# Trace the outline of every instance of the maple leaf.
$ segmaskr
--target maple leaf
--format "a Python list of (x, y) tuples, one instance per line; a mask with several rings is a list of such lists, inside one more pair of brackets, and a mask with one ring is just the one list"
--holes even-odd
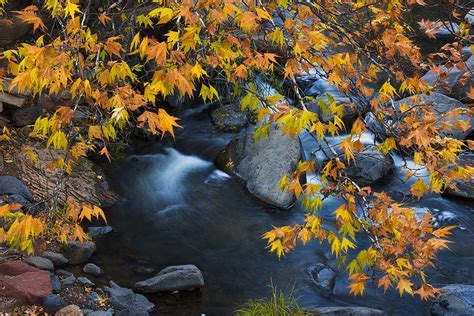
[(18, 18), (19, 18), (23, 21), (29, 24), (33, 24), (33, 28), (35, 31), (39, 28), (41, 28), (44, 32), (47, 29), (41, 18), (37, 16), (36, 11), (37, 13), (38, 9), (36, 6), (31, 6), (27, 7), (21, 11), (11, 11), (17, 14)]
[(411, 285), (412, 287), (413, 283), (407, 279), (401, 278), (398, 282), (397, 287), (396, 287), (399, 291), (400, 296), (402, 296), (404, 292), (408, 293), (412, 295), (413, 295), (413, 291)]

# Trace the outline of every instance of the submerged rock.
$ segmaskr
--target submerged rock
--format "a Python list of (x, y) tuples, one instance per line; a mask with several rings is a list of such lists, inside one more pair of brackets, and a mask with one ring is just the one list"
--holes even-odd
[(279, 190), (279, 183), (283, 175), (292, 174), (296, 168), (303, 155), (299, 139), (293, 139), (287, 135), (282, 137), (280, 130), (270, 130), (270, 136), (254, 141), (255, 126), (251, 126), (238, 134), (219, 155), (216, 160), (216, 164), (222, 169), (238, 177), (244, 181), (249, 192), (267, 204), (281, 208), (289, 208), (295, 200), (294, 194), (285, 191)]
[(135, 288), (144, 293), (151, 293), (165, 291), (173, 292), (171, 291), (192, 290), (196, 288), (200, 288), (204, 286), (204, 279), (200, 270), (194, 265), (182, 265), (178, 266), (170, 266), (160, 271), (155, 277), (135, 283)]
[(347, 306), (342, 306), (340, 307), (313, 307), (305, 308), (304, 310), (309, 313), (313, 315), (335, 316), (378, 316), (387, 315), (386, 313), (380, 310), (365, 307)]
[(109, 296), (108, 302), (111, 307), (113, 307), (117, 315), (122, 313), (124, 315), (133, 315), (126, 312), (130, 311), (136, 313), (140, 313), (134, 315), (142, 315), (141, 313), (146, 313), (153, 311), (155, 307), (154, 303), (149, 302), (147, 298), (143, 295), (134, 293), (131, 289), (126, 288), (122, 288), (112, 281), (111, 280), (109, 288), (105, 288), (104, 290)]
[(439, 295), (436, 303), (432, 307), (431, 311), (432, 315), (439, 316), (449, 316), (474, 315), (474, 285), (453, 284), (440, 288), (445, 291)]
[(328, 267), (321, 263), (316, 263), (318, 264), (313, 265), (308, 268), (308, 272), (314, 283), (318, 288), (320, 290), (326, 295), (330, 295), (332, 292), (335, 284), (336, 274), (332, 269)]
[(70, 241), (66, 244), (61, 246), (61, 251), (64, 256), (68, 259), (70, 264), (79, 264), (87, 262), (95, 251), (96, 251), (96, 247), (95, 243), (91, 241), (87, 241), (83, 243), (76, 241)]
[(248, 124), (248, 119), (246, 114), (240, 109), (238, 104), (226, 104), (219, 107), (211, 112), (210, 116), (212, 124), (218, 129), (223, 131), (232, 132), (238, 132)]

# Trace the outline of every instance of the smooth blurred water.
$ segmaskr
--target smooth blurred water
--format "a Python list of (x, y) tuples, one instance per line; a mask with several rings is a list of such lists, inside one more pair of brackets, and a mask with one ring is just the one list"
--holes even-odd
[[(400, 298), (394, 290), (385, 294), (371, 285), (363, 298), (348, 295), (346, 273), (339, 270), (334, 295), (327, 297), (319, 293), (310, 280), (307, 270), (311, 264), (321, 262), (336, 266), (335, 260), (330, 256), (327, 245), (314, 242), (304, 247), (300, 245), (296, 250), (280, 260), (265, 249), (266, 245), (260, 236), (274, 225), (290, 225), (304, 220), (304, 210), (298, 205), (286, 212), (279, 212), (265, 207), (248, 194), (240, 183), (215, 167), (212, 162), (234, 135), (217, 132), (208, 122), (206, 108), (190, 110), (181, 122), (185, 129), (178, 131), (175, 144), (148, 143), (136, 149), (134, 154), (109, 166), (107, 172), (123, 199), (108, 210), (108, 219), (117, 232), (100, 242), (94, 261), (104, 268), (106, 277), (130, 288), (135, 282), (151, 276), (137, 272), (140, 267), (154, 267), (157, 271), (167, 266), (192, 263), (197, 265), (203, 272), (206, 284), (200, 292), (148, 296), (157, 306), (156, 315), (229, 315), (246, 300), (269, 296), (271, 283), (283, 289), (295, 288), (302, 306), (311, 305), (331, 306), (352, 304), (383, 309), (391, 315), (429, 315), (429, 304), (410, 297)], [(462, 283), (474, 283), (474, 249), (473, 240), (474, 210), (469, 202), (433, 196), (412, 205), (432, 209), (440, 225), (460, 225), (462, 229), (456, 229), (451, 250), (441, 254), (438, 261), (440, 269), (431, 271), (429, 277), (434, 284)], [(335, 199), (329, 199), (321, 213), (328, 222), (332, 219), (332, 212), (341, 203)], [(310, 141), (303, 139), (306, 149), (312, 151)], [(390, 185), (391, 180), (377, 186), (381, 189)], [(363, 238), (358, 241), (360, 246), (369, 245)], [(367, 137), (366, 142), (374, 141)]]

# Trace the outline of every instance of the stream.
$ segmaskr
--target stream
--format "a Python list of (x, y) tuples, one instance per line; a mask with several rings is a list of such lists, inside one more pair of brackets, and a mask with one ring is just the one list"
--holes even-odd
[[(278, 212), (264, 206), (247, 193), (243, 185), (215, 167), (212, 161), (235, 135), (216, 131), (209, 122), (207, 108), (198, 108), (186, 111), (179, 123), (185, 128), (178, 130), (175, 143), (150, 142), (138, 146), (131, 155), (108, 166), (106, 171), (113, 185), (124, 199), (108, 209), (109, 223), (116, 231), (100, 242), (93, 261), (105, 269), (107, 279), (111, 279), (122, 286), (133, 287), (134, 282), (154, 276), (143, 268), (153, 268), (157, 272), (169, 265), (194, 264), (204, 273), (205, 286), (198, 292), (182, 292), (175, 294), (146, 295), (157, 306), (154, 315), (230, 315), (246, 300), (268, 297), (271, 293), (271, 283), (286, 292), (294, 289), (301, 306), (331, 306), (356, 305), (382, 309), (390, 315), (429, 315), (430, 304), (405, 295), (402, 299), (394, 289), (385, 294), (371, 283), (364, 296), (353, 297), (348, 294), (346, 273), (339, 269), (333, 296), (327, 297), (320, 293), (314, 285), (308, 272), (310, 265), (320, 262), (337, 267), (326, 244), (312, 243), (306, 246), (299, 245), (297, 249), (280, 260), (273, 254), (268, 253), (265, 241), (260, 237), (274, 225), (290, 225), (304, 220), (304, 211), (298, 203), (290, 211)], [(429, 271), (429, 281), (437, 286), (452, 283), (474, 284), (474, 209), (469, 201), (433, 196), (412, 205), (430, 208), (440, 225), (458, 225), (452, 240), (451, 250), (440, 253), (437, 261), (438, 269)], [(340, 202), (335, 199), (325, 201), (321, 215), (329, 219)], [(388, 179), (376, 189), (390, 186), (394, 180)], [(369, 246), (363, 238), (359, 240), (359, 246)], [(302, 142), (306, 148), (307, 140), (303, 137)], [(401, 189), (409, 192), (409, 185)]]

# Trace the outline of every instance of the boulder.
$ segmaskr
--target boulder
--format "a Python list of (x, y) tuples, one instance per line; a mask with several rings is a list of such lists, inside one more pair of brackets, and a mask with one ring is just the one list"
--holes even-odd
[(62, 254), (49, 251), (43, 251), (39, 256), (47, 259), (51, 261), (54, 265), (56, 267), (63, 265), (67, 263), (68, 263), (68, 259), (62, 255)]
[(92, 263), (87, 263), (83, 268), (83, 272), (90, 275), (95, 276), (100, 276), (104, 274), (104, 272), (101, 268), (96, 265)]
[(12, 119), (12, 123), (13, 123), (15, 127), (22, 127), (33, 124), (42, 114), (42, 110), (38, 107), (30, 107), (28, 108), (20, 108), (16, 110), (13, 114)]
[(431, 311), (432, 315), (439, 316), (449, 316), (474, 315), (474, 285), (453, 284), (440, 288), (446, 292), (440, 294), (437, 299), (437, 302), (433, 304)]
[(24, 304), (34, 304), (38, 305), (43, 303), (44, 298), (52, 293), (51, 280), (49, 273), (46, 271), (35, 268), (21, 261), (8, 261), (0, 265), (0, 294), (9, 297), (16, 298)]
[(0, 195), (11, 195), (16, 194), (21, 196), (27, 199), (28, 200), (32, 200), (33, 198), (32, 194), (26, 185), (21, 181), (15, 177), (11, 176), (0, 176)]
[(70, 241), (66, 244), (61, 246), (61, 251), (64, 256), (68, 259), (70, 264), (81, 264), (87, 262), (91, 258), (92, 254), (96, 251), (96, 247), (95, 243), (91, 241), (87, 241), (82, 243), (78, 241)]
[(200, 270), (194, 265), (182, 265), (178, 266), (170, 266), (160, 271), (155, 277), (135, 283), (135, 288), (139, 291), (144, 293), (167, 292), (189, 290), (204, 287), (204, 279)]
[(56, 312), (55, 316), (84, 316), (84, 314), (78, 306), (74, 305), (69, 305)]
[(105, 237), (105, 236), (113, 231), (113, 228), (110, 226), (101, 226), (97, 227), (89, 227), (87, 232), (90, 237), (94, 240), (96, 241), (101, 239)]
[(316, 263), (318, 264), (312, 265), (308, 268), (308, 272), (312, 280), (318, 289), (326, 295), (330, 295), (333, 291), (334, 285), (335, 285), (336, 273), (330, 268), (321, 263)]
[(62, 297), (56, 294), (51, 294), (44, 298), (43, 305), (43, 306), (49, 313), (53, 315), (61, 309), (66, 306), (67, 306), (67, 304)]
[(52, 262), (48, 259), (41, 257), (37, 256), (33, 256), (31, 257), (27, 257), (23, 259), (24, 262), (39, 269), (43, 270), (52, 271), (54, 270), (54, 266)]
[(237, 104), (227, 104), (220, 106), (214, 110), (210, 114), (211, 122), (217, 129), (228, 132), (238, 132), (248, 124), (248, 120), (247, 115), (243, 112), (241, 110)]
[[(474, 176), (468, 179), (464, 179), (456, 180), (454, 182), (458, 190), (453, 189), (448, 187), (444, 192), (446, 195), (470, 199), (474, 199)], [(474, 168), (474, 154), (464, 154), (459, 156), (457, 165), (465, 167), (468, 166)]]
[(370, 147), (369, 147), (354, 155), (355, 159), (349, 163), (345, 162), (348, 166), (346, 170), (349, 177), (358, 184), (362, 186), (369, 185), (383, 180), (392, 170), (394, 164), (392, 158), (388, 155), (386, 155)]
[(386, 313), (380, 310), (365, 307), (347, 306), (343, 306), (339, 307), (313, 307), (305, 308), (304, 310), (312, 315), (325, 316), (380, 316), (387, 315)]
[(108, 301), (110, 306), (115, 310), (116, 316), (122, 312), (131, 311), (138, 313), (147, 313), (153, 311), (155, 307), (154, 303), (149, 302), (147, 298), (143, 295), (134, 293), (131, 289), (121, 287), (112, 281), (110, 281), (110, 287), (103, 289), (108, 294), (109, 298)]
[(472, 9), (467, 13), (465, 17), (465, 21), (468, 23), (472, 26), (474, 26), (474, 8)]
[[(457, 108), (469, 109), (459, 101), (439, 93), (434, 92), (429, 95), (421, 94), (413, 96), (394, 102), (395, 109), (399, 110), (401, 105), (405, 104), (411, 107), (419, 106), (420, 109), (423, 106), (431, 106), (435, 112), (441, 115)], [(450, 122), (452, 126), (452, 131), (444, 130), (442, 131), (442, 135), (462, 140), (464, 139), (473, 131), (474, 119), (468, 115), (464, 114), (460, 114), (453, 118), (446, 117), (440, 118), (437, 122), (438, 127), (444, 122)], [(455, 128), (455, 120), (466, 121), (470, 122), (470, 127), (465, 131)]]
[(279, 189), (279, 183), (283, 175), (292, 174), (296, 168), (298, 163), (303, 158), (303, 153), (299, 139), (293, 139), (287, 135), (282, 137), (280, 130), (275, 130), (271, 129), (269, 136), (254, 141), (255, 125), (245, 129), (238, 134), (218, 156), (216, 162), (217, 166), (229, 173), (238, 177), (244, 181), (249, 192), (267, 204), (281, 208), (289, 208), (295, 200), (294, 194)]

